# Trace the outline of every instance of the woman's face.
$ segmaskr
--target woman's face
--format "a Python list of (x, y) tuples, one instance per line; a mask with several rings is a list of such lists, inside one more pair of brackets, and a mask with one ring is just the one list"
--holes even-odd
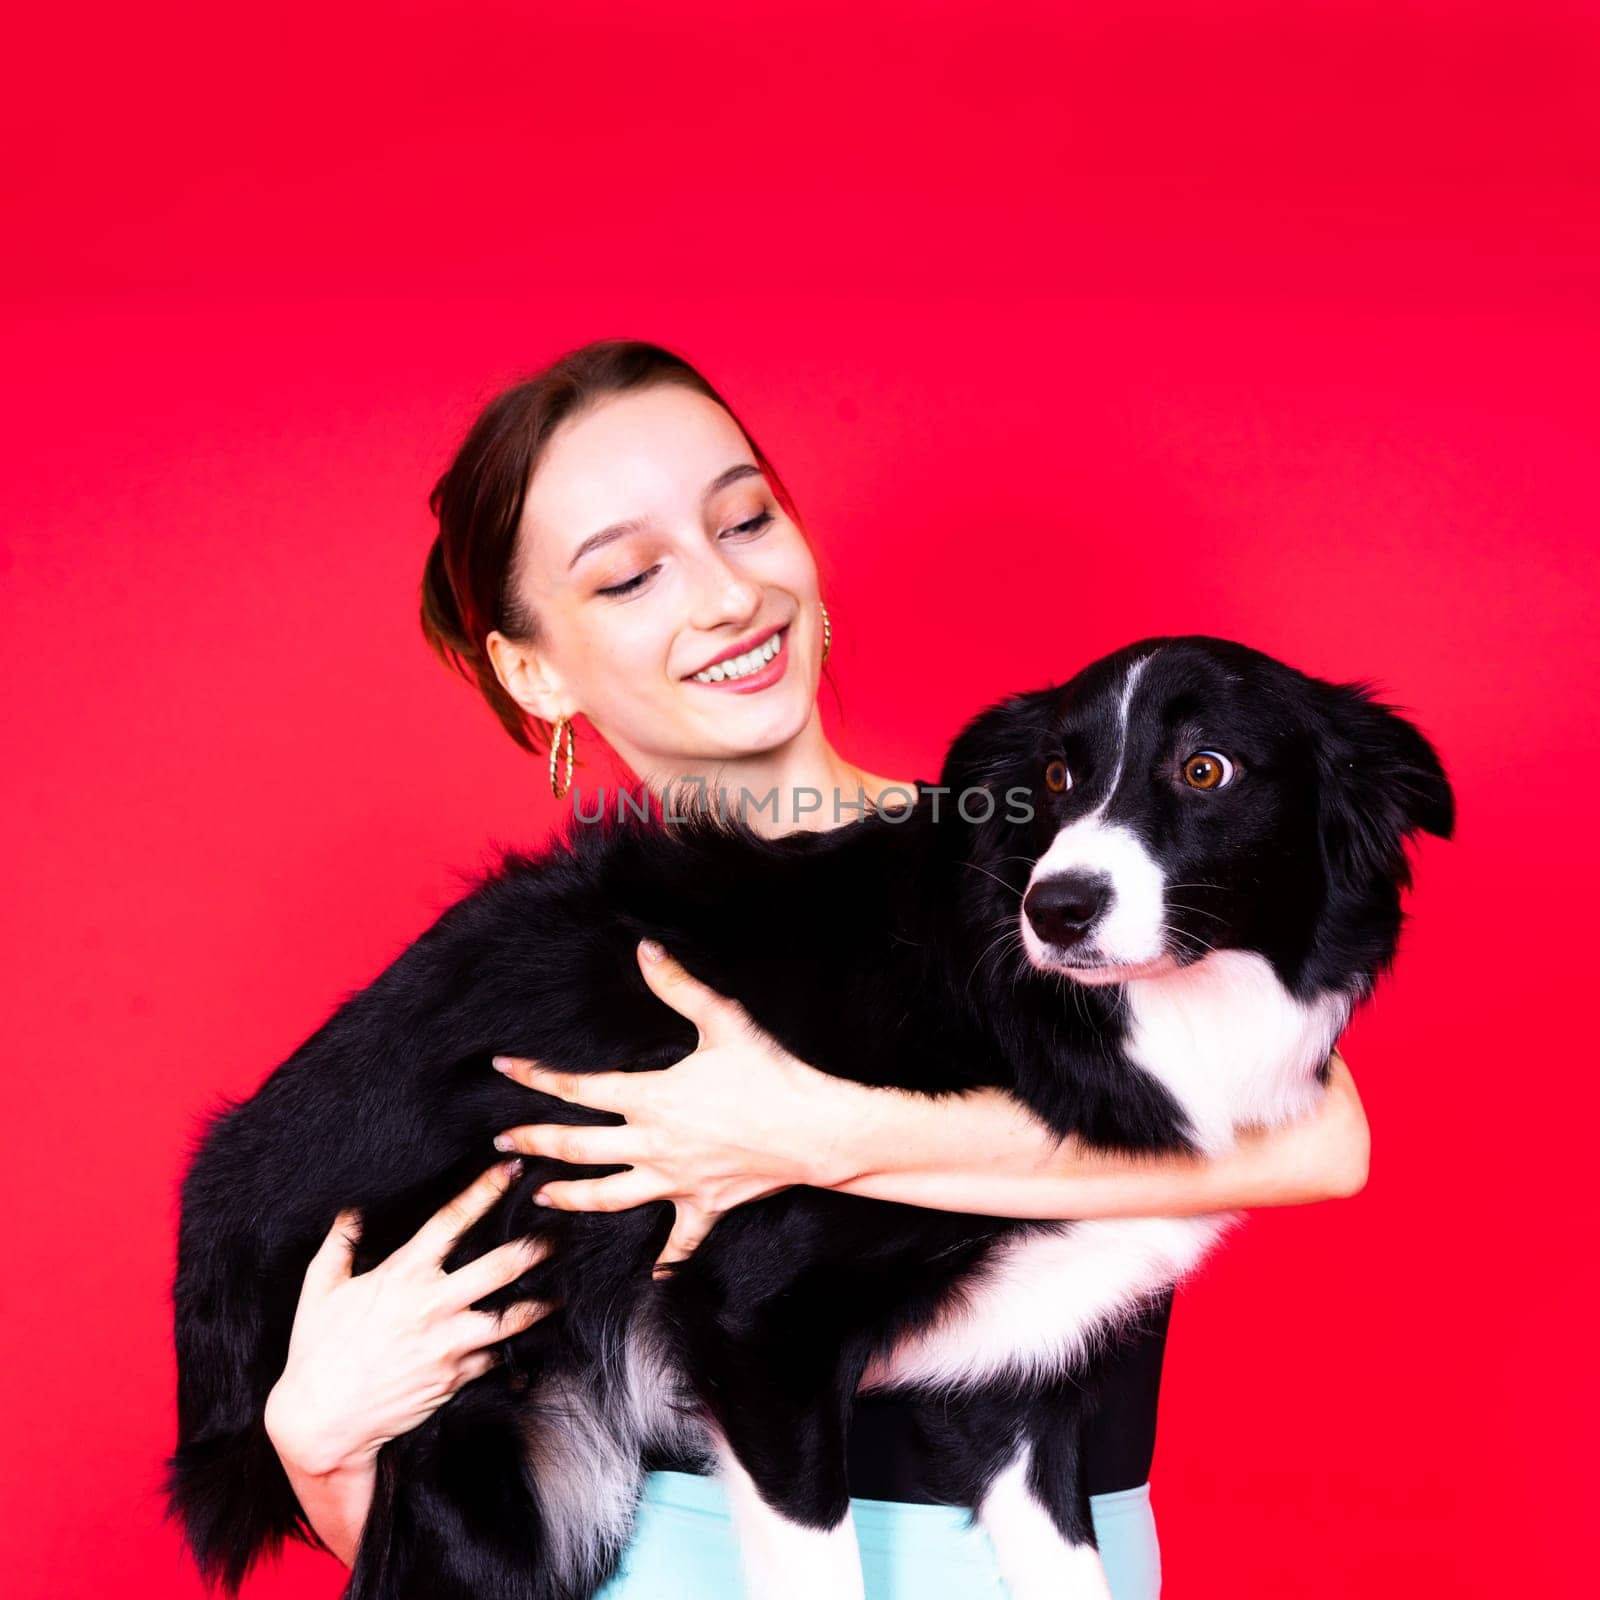
[[(814, 715), (822, 637), (816, 568), (803, 532), (784, 515), (736, 422), (712, 400), (676, 385), (664, 384), (607, 400), (556, 429), (532, 475), (519, 532), (513, 583), (540, 626), (538, 646), (518, 646), (492, 635), (502, 680), (524, 707), (549, 720), (582, 712), (638, 775), (768, 752), (793, 739)], [(777, 654), (763, 666), (751, 655), (712, 681), (697, 676), (731, 651), (771, 650), (776, 636)]]

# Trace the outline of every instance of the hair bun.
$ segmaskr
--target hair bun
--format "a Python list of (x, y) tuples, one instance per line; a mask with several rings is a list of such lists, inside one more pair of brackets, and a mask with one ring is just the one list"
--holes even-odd
[(448, 663), (451, 654), (461, 657), (471, 657), (477, 653), (466, 629), (458, 597), (449, 576), (444, 550), (443, 533), (434, 538), (426, 558), (421, 587), (421, 621), (424, 634), (432, 648)]

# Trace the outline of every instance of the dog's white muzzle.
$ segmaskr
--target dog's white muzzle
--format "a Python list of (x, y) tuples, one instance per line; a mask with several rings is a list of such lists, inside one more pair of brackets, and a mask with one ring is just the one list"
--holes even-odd
[(1164, 937), (1164, 874), (1141, 840), (1127, 828), (1088, 816), (1061, 829), (1033, 869), (1020, 912), (1022, 938), (1029, 958), (1039, 968), (1065, 972), (1084, 983), (1118, 983), (1135, 976), (1149, 976), (1173, 966)]

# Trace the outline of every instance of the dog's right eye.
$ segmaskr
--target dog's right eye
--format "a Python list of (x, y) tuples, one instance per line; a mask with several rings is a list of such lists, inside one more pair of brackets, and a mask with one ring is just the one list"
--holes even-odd
[(1065, 762), (1059, 758), (1048, 763), (1044, 772), (1045, 787), (1052, 793), (1062, 793), (1071, 787), (1071, 774)]
[(1219, 752), (1208, 750), (1191, 755), (1184, 764), (1183, 773), (1185, 781), (1190, 787), (1204, 791), (1210, 791), (1226, 786), (1232, 779), (1234, 771), (1233, 763)]

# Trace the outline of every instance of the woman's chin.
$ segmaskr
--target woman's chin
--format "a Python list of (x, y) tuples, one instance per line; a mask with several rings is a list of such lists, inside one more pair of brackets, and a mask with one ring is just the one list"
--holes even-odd
[(787, 677), (769, 689), (755, 693), (724, 692), (711, 702), (700, 685), (691, 730), (686, 727), (686, 748), (702, 748), (721, 759), (739, 759), (767, 754), (795, 739), (805, 728), (815, 706), (815, 697), (792, 685)]

